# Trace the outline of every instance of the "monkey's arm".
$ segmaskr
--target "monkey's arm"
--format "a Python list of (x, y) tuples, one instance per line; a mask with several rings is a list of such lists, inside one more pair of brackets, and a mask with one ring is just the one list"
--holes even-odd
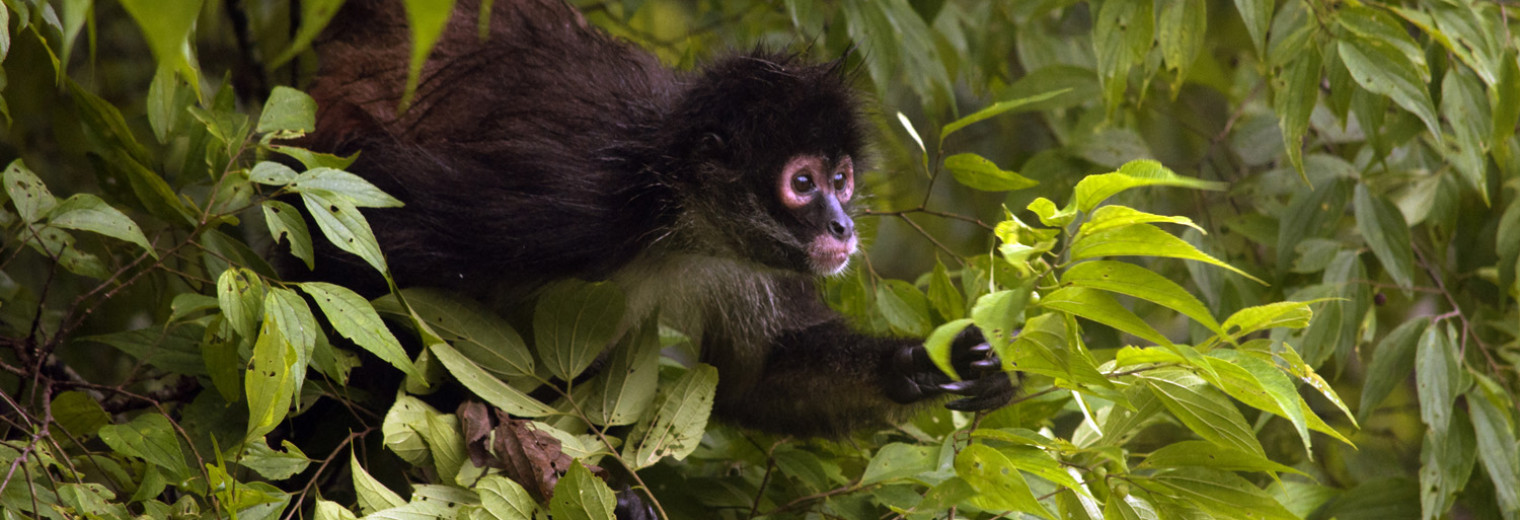
[(869, 337), (850, 330), (841, 318), (816, 325), (782, 333), (772, 338), (759, 372), (747, 374), (726, 382), (721, 379), (737, 372), (720, 365), (720, 389), (716, 412), (723, 418), (754, 429), (808, 436), (841, 436), (854, 429), (904, 419), (922, 404), (940, 402), (930, 399), (947, 394), (965, 396), (946, 405), (959, 410), (992, 409), (1006, 404), (1018, 390), (1007, 373), (1002, 372), (1000, 361), (974, 330), (959, 337), (953, 345), (952, 362), (963, 381), (954, 381), (931, 362), (920, 340)]

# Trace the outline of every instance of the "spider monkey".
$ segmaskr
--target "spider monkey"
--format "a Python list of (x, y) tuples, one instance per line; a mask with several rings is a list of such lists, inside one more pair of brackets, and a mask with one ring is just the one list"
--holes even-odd
[[(722, 59), (692, 73), (668, 70), (652, 54), (595, 29), (564, 0), (497, 0), (489, 12), (489, 34), (480, 37), (478, 0), (462, 0), (424, 67), (411, 107), (399, 111), (411, 50), (401, 1), (349, 0), (317, 47), (322, 68), (310, 92), (319, 105), (317, 130), (302, 143), (316, 151), (361, 155), (349, 169), (406, 203), (403, 207), (366, 212), (400, 286), (434, 286), (500, 305), (521, 304), (546, 282), (565, 277), (614, 281), (626, 291), (631, 321), (659, 308), (668, 322), (700, 339), (701, 360), (716, 366), (721, 377), (713, 413), (719, 418), (748, 428), (802, 436), (840, 436), (860, 427), (903, 419), (920, 403), (943, 402), (935, 396), (962, 396), (946, 405), (959, 410), (986, 410), (1007, 404), (1017, 388), (975, 329), (953, 343), (953, 363), (964, 380), (954, 381), (932, 365), (920, 340), (869, 336), (851, 330), (819, 297), (816, 280), (843, 271), (859, 245), (851, 212), (866, 139), (857, 98), (840, 63), (810, 64), (794, 56), (759, 51)], [(383, 293), (384, 283), (356, 258), (327, 245), (313, 276)]]

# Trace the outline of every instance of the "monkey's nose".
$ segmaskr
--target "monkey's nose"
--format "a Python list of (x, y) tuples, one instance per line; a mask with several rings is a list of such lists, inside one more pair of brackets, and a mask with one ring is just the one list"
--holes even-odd
[(853, 224), (848, 220), (831, 220), (828, 224), (828, 230), (832, 236), (841, 239), (848, 239), (853, 233)]

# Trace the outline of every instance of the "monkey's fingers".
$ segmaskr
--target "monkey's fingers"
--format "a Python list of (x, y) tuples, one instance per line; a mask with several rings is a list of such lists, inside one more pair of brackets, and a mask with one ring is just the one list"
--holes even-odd
[(1011, 383), (1005, 375), (997, 374), (976, 379), (970, 379), (941, 384), (936, 387), (943, 392), (959, 395), (972, 396), (979, 396), (991, 393), (1000, 393), (1003, 387), (1012, 388)]
[(969, 397), (952, 401), (946, 404), (946, 407), (953, 410), (971, 412), (996, 409), (1001, 407), (1008, 403), (1012, 395), (1006, 395), (998, 394), (975, 397)]

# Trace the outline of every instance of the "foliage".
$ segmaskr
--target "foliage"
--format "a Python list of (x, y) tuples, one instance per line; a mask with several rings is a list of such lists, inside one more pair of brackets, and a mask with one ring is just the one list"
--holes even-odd
[[(838, 441), (778, 438), (707, 422), (717, 372), (689, 360), (690, 339), (652, 320), (619, 330), (623, 296), (614, 284), (569, 281), (553, 286), (519, 321), (449, 295), (410, 287), (370, 302), (341, 285), (281, 280), (263, 256), (279, 249), (311, 265), (313, 240), (330, 240), (384, 274), (389, 268), (361, 211), (400, 203), (344, 169), (352, 161), (279, 144), (314, 128), (313, 101), (294, 87), (314, 69), (307, 47), (341, 1), (210, 3), (193, 0), (3, 0), (0, 16), (0, 112), (7, 129), (0, 208), (0, 515), (18, 517), (465, 518), (609, 518), (616, 496), (600, 476), (625, 472), (667, 518), (829, 517), (1252, 518), (1520, 518), (1516, 364), (1520, 364), (1520, 169), (1515, 128), (1520, 116), (1520, 61), (1506, 5), (1468, 0), (1390, 2), (1147, 0), (988, 2), (969, 0), (600, 1), (581, 5), (592, 22), (684, 66), (757, 42), (788, 46), (823, 60), (845, 55), (875, 88), (881, 153), (863, 226), (876, 234), (862, 267), (825, 285), (826, 299), (865, 331), (921, 337), (943, 367), (956, 332), (978, 326), (1025, 387), (1013, 406), (982, 415), (927, 409), (908, 423)], [(420, 61), (449, 2), (412, 2)], [(455, 380), (483, 405), (440, 411), (421, 397)], [(615, 341), (598, 374), (546, 395), (537, 389), (554, 379), (574, 381)], [(368, 379), (404, 379), (398, 395), (375, 395)]]

